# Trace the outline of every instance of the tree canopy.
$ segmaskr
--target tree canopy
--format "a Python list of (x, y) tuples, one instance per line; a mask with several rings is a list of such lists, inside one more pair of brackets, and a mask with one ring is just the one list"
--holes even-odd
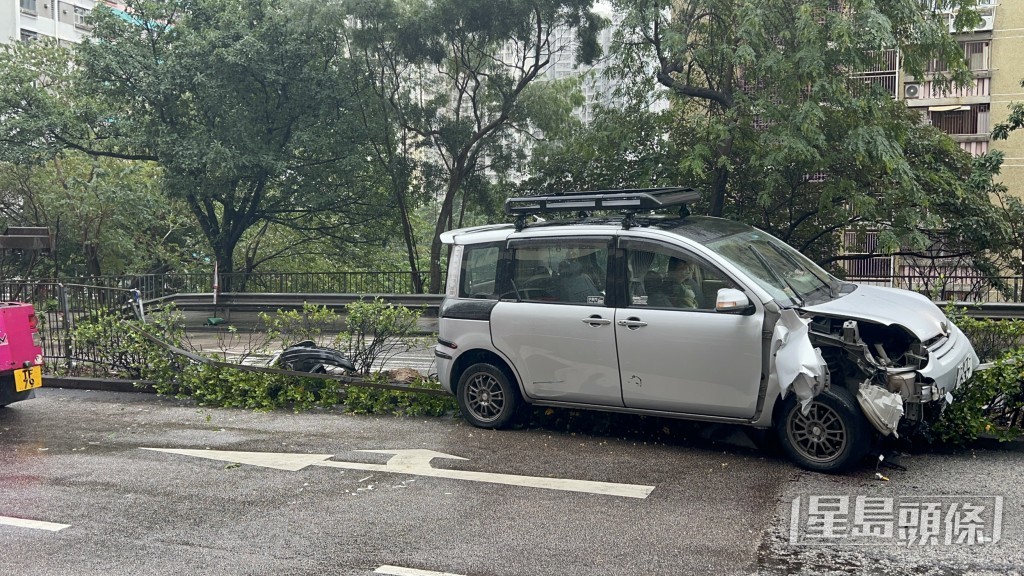
[[(970, 78), (963, 52), (941, 18), (917, 0), (752, 0), (620, 1), (616, 18), (617, 36), (608, 55), (596, 40), (606, 21), (592, 12), (593, 0), (335, 0), (128, 0), (123, 13), (101, 6), (92, 13), (93, 37), (72, 50), (43, 42), (5, 46), (0, 53), (0, 174), (12, 199), (10, 217), (68, 224), (67, 198), (123, 194), (143, 218), (163, 218), (183, 233), (193, 231), (166, 210), (186, 210), (223, 272), (269, 267), (330, 269), (333, 258), (430, 269), (428, 290), (439, 290), (444, 256), (439, 234), (489, 212), (503, 189), (522, 192), (687, 184), (708, 191), (699, 210), (746, 221), (779, 236), (821, 262), (833, 264), (843, 251), (841, 230), (880, 231), (879, 252), (957, 256), (988, 270), (1012, 258), (1016, 205), (991, 178), (999, 169), (998, 155), (973, 159), (894, 98), (899, 73), (922, 75), (934, 59), (945, 64), (937, 82), (958, 83)], [(618, 104), (599, 110), (589, 125), (571, 117), (581, 102), (579, 81), (549, 81), (543, 74), (557, 61), (591, 62), (608, 57), (622, 92)], [(121, 269), (119, 256), (92, 258), (85, 247), (97, 237), (85, 224), (128, 216), (103, 210), (78, 218), (81, 248), (63, 258), (92, 272)], [(972, 0), (936, 0), (953, 11), (961, 28), (977, 23)], [(72, 180), (55, 176), (60, 164), (75, 168)], [(996, 133), (1021, 125), (1019, 110)], [(160, 257), (129, 265), (158, 269)], [(652, 93), (669, 104), (651, 111)], [(28, 218), (32, 206), (43, 207), (44, 217)], [(529, 160), (526, 180), (517, 172)]]
[[(460, 222), (454, 218), (459, 200), (465, 209), (469, 191), (479, 180), (475, 177), (510, 154), (509, 133), (525, 127), (528, 117), (520, 100), (528, 88), (559, 53), (574, 45), (574, 58), (590, 63), (600, 52), (595, 35), (604, 22), (590, 11), (593, 0), (504, 0), (500, 2), (480, 2), (476, 0), (415, 0), (405, 1), (353, 0), (349, 4), (354, 23), (353, 44), (373, 72), (373, 93), (384, 100), (383, 108), (399, 133), (413, 136), (422, 150), (421, 175), (437, 175), (438, 188), (429, 191), (438, 201), (429, 255), (429, 290), (438, 291), (441, 282), (442, 248), (440, 234)], [(405, 178), (395, 180), (400, 187), (412, 184)], [(572, 44), (566, 36), (576, 38)]]
[[(289, 0), (234, 1), (230, 0), (128, 0), (129, 20), (102, 5), (94, 11), (92, 37), (77, 47), (73, 64), (48, 95), (30, 94), (13, 125), (6, 130), (26, 149), (40, 149), (42, 144), (82, 151), (93, 156), (156, 162), (163, 168), (163, 187), (172, 198), (180, 198), (192, 213), (224, 271), (235, 270), (235, 250), (243, 236), (273, 223), (338, 238), (352, 237), (352, 228), (370, 222), (379, 212), (379, 197), (354, 192), (364, 164), (365, 127), (353, 120), (354, 100), (351, 77), (360, 73), (345, 56), (342, 13), (336, 4)], [(24, 80), (34, 73), (50, 74), (53, 66), (11, 70)]]

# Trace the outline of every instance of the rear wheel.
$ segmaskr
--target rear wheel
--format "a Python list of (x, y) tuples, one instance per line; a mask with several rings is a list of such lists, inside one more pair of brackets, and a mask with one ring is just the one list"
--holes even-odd
[(832, 473), (845, 471), (859, 463), (870, 449), (872, 430), (852, 394), (844, 388), (837, 386), (821, 393), (812, 400), (806, 415), (793, 393), (783, 401), (781, 413), (776, 421), (776, 434), (781, 445), (788, 457), (801, 467), (812, 471)]
[(456, 396), (460, 410), (468, 422), (477, 427), (498, 429), (508, 427), (515, 424), (523, 403), (512, 380), (503, 369), (488, 363), (477, 363), (465, 370), (459, 380)]

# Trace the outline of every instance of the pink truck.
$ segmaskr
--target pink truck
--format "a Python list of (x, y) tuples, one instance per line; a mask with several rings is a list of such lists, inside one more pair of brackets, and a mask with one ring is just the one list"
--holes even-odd
[(38, 331), (38, 319), (31, 304), (15, 302), (0, 302), (0, 407), (16, 401), (33, 398), (35, 388), (41, 387), (43, 358), (40, 335)]

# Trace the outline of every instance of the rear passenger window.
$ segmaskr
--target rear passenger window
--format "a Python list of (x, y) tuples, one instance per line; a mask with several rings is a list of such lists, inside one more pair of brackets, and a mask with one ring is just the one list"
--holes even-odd
[(462, 267), (462, 280), (460, 284), (459, 297), (497, 299), (496, 288), (496, 282), (500, 249), (500, 245), (484, 245), (475, 247), (471, 246), (465, 246)]
[(528, 242), (516, 247), (513, 258), (512, 279), (520, 300), (527, 301), (579, 304), (600, 306), (604, 305), (608, 251), (607, 241), (573, 240), (553, 242)]

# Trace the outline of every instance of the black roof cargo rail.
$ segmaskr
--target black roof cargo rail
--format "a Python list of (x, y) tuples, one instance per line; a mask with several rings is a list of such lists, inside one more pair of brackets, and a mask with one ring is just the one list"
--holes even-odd
[(700, 199), (700, 191), (686, 187), (668, 187), (664, 188), (629, 189), (570, 192), (555, 195), (508, 198), (505, 203), (505, 210), (507, 214), (516, 216), (516, 229), (522, 229), (525, 225), (525, 218), (531, 215), (567, 212), (586, 213), (593, 210), (621, 211), (626, 216), (622, 224), (627, 228), (633, 225), (632, 216), (641, 211), (655, 210), (678, 206), (685, 206)]

